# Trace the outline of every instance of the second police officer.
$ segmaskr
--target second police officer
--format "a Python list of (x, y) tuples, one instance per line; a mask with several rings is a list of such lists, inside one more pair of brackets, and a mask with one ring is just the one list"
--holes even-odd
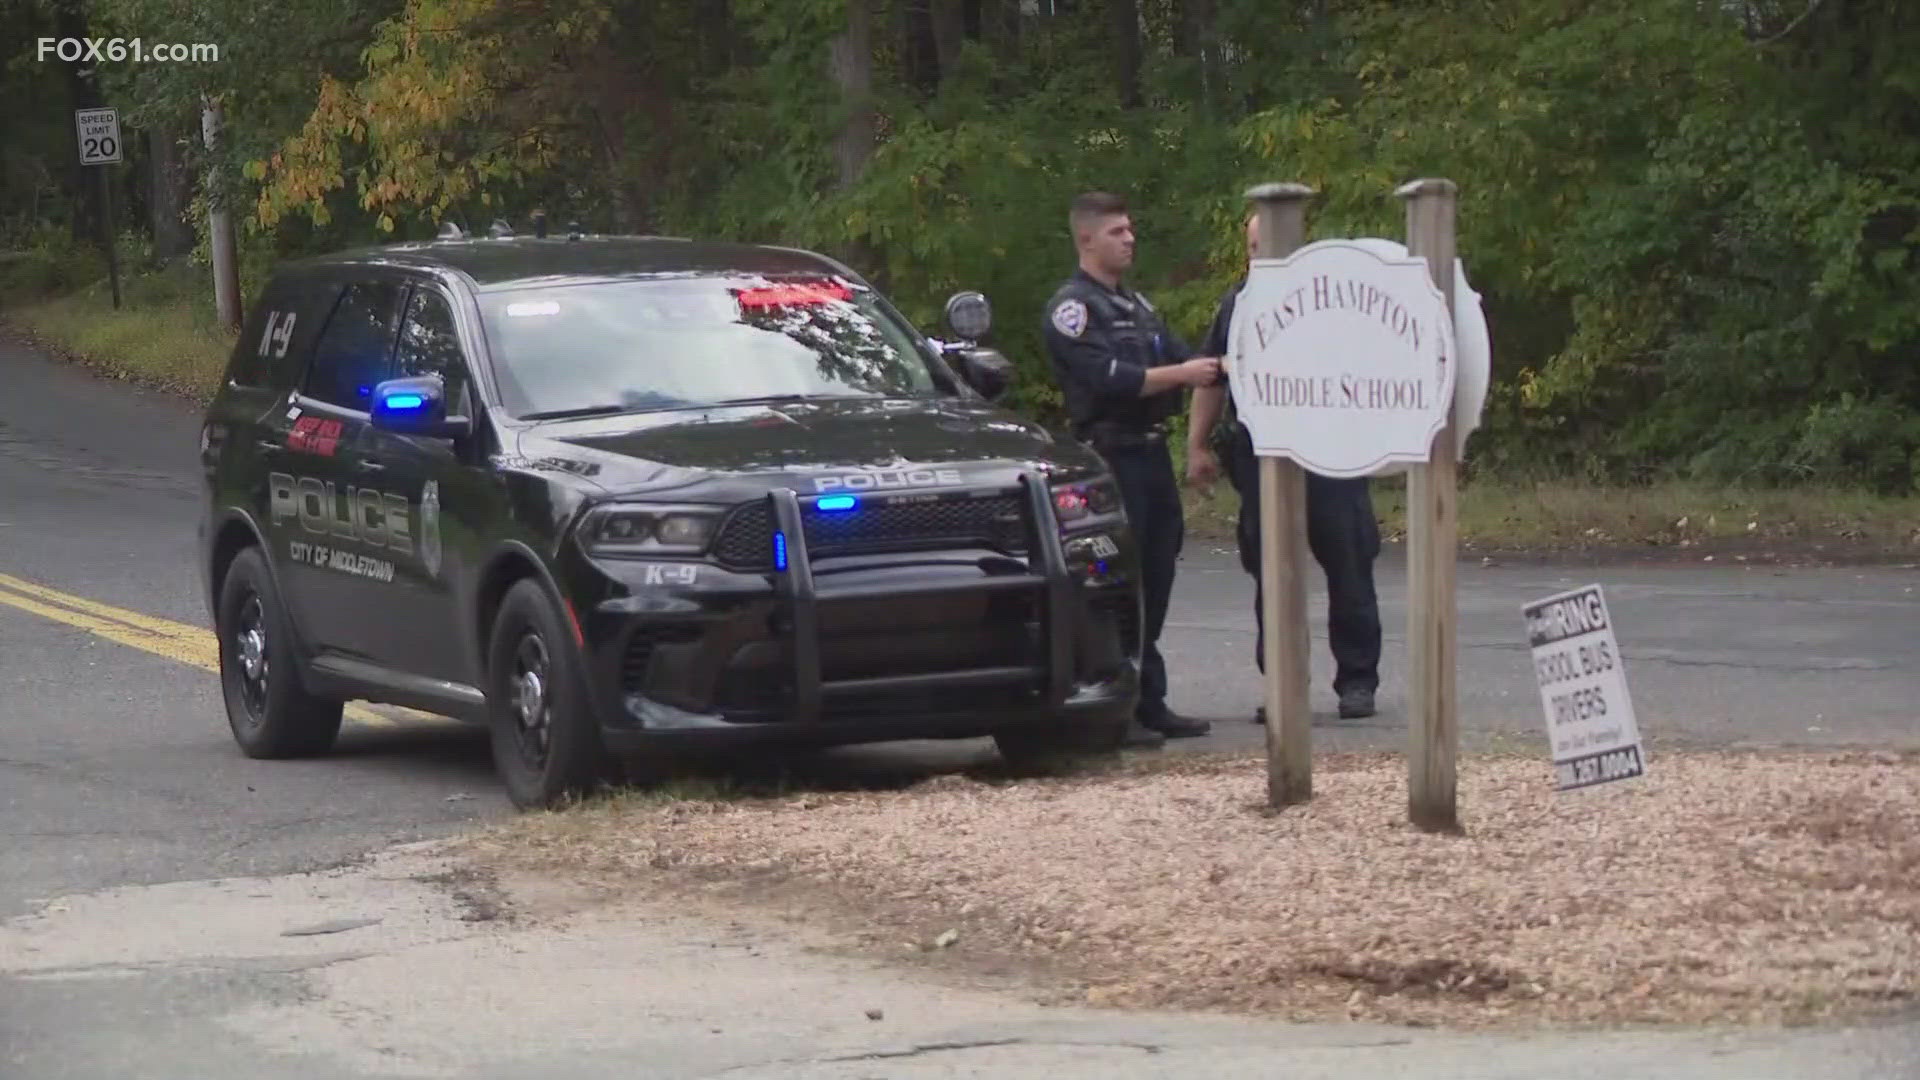
[[(1383, 638), (1373, 567), (1381, 549), (1381, 539), (1372, 504), (1368, 477), (1331, 478), (1306, 470), (1308, 543), (1327, 583), (1329, 644), (1336, 666), (1333, 684), (1339, 717), (1351, 718), (1374, 716)], [(1220, 424), (1223, 410), (1232, 405), (1230, 387), (1223, 382), (1195, 393), (1188, 434), (1188, 478), (1200, 487), (1210, 486), (1220, 473), (1221, 457), (1240, 501), (1237, 537), (1241, 565), (1255, 580), (1256, 665), (1264, 672), (1264, 627), (1260, 611), (1262, 588), (1258, 458), (1246, 425), (1236, 417)], [(1222, 298), (1205, 346), (1225, 355), (1237, 296), (1247, 279), (1243, 278)], [(1246, 221), (1246, 244), (1249, 261), (1259, 256), (1258, 217)], [(1263, 705), (1256, 710), (1255, 722), (1266, 722)]]
[(1059, 287), (1046, 305), (1042, 332), (1075, 438), (1093, 447), (1108, 462), (1140, 553), (1144, 606), (1141, 690), (1133, 742), (1152, 744), (1161, 738), (1206, 735), (1209, 722), (1180, 716), (1168, 707), (1165, 664), (1158, 648), (1184, 534), (1183, 505), (1168, 443), (1168, 424), (1184, 410), (1186, 388), (1212, 385), (1221, 377), (1218, 357), (1195, 357), (1143, 295), (1122, 283), (1133, 262), (1135, 238), (1126, 202), (1117, 195), (1095, 192), (1074, 198), (1069, 216), (1079, 269)]

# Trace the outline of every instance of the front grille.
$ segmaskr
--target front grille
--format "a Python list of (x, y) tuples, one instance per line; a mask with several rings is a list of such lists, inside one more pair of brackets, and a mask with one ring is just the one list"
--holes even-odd
[[(868, 503), (853, 511), (823, 513), (804, 506), (801, 510), (808, 549), (815, 556), (977, 544), (1016, 554), (1027, 547), (1023, 502), (1017, 495), (1002, 495), (946, 499), (936, 502)], [(717, 560), (737, 568), (769, 568), (772, 564), (772, 514), (766, 500), (756, 500), (738, 507), (720, 529), (714, 549)]]

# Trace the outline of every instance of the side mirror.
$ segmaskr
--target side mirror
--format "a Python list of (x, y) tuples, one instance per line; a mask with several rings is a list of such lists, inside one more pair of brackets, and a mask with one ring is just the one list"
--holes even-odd
[(960, 337), (971, 343), (981, 340), (991, 328), (992, 320), (991, 306), (984, 294), (976, 291), (965, 291), (954, 294), (946, 304), (945, 313), (949, 327)]
[(388, 380), (380, 383), (374, 389), (370, 423), (376, 428), (401, 434), (454, 440), (468, 435), (473, 427), (471, 417), (447, 417), (444, 381), (437, 374)]
[(1012, 381), (1013, 364), (995, 349), (970, 348), (959, 351), (956, 357), (959, 373), (968, 384), (989, 400), (996, 400), (1005, 393)]

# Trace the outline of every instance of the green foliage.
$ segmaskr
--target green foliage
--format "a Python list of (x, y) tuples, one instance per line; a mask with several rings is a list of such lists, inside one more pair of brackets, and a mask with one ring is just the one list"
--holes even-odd
[(44, 227), (26, 236), (27, 243), (18, 251), (0, 253), (0, 306), (77, 290), (107, 275), (105, 255), (97, 245), (76, 243), (64, 227)]
[[(963, 41), (941, 41), (925, 0), (870, 0), (874, 145), (856, 184), (839, 185), (833, 142), (850, 114), (829, 58), (854, 9), (844, 0), (298, 0), (269, 8), (229, 0), (95, 0), (93, 32), (221, 42), (219, 65), (126, 65), (107, 72), (105, 90), (133, 123), (192, 137), (203, 93), (226, 107), (228, 139), (213, 159), (188, 146), (244, 213), (249, 281), (277, 257), (354, 243), (426, 236), (447, 217), (476, 230), (542, 205), (557, 224), (801, 244), (850, 260), (931, 334), (952, 291), (979, 288), (995, 302), (994, 342), (1018, 363), (1017, 404), (1048, 417), (1059, 403), (1038, 337), (1041, 304), (1074, 264), (1064, 210), (1074, 192), (1101, 187), (1129, 196), (1140, 238), (1138, 281), (1189, 339), (1198, 339), (1242, 266), (1243, 191), (1257, 181), (1300, 180), (1318, 188), (1310, 234), (1402, 236), (1404, 210), (1391, 191), (1414, 176), (1447, 176), (1460, 184), (1459, 247), (1495, 332), (1495, 382), (1470, 469), (1608, 481), (1668, 478), (1766, 483), (1809, 478), (1907, 491), (1920, 486), (1920, 302), (1911, 286), (1920, 222), (1920, 10), (1869, 0), (1705, 5), (1694, 0), (1314, 0), (1138, 0), (1137, 86), (1121, 87), (1123, 42), (1104, 2), (1021, 16), (1017, 0), (969, 0)], [(0, 144), (0, 193), (58, 207), (66, 127), (51, 123)], [(4, 75), (15, 95), (58, 91), (59, 74), (15, 62)], [(0, 209), (0, 233), (26, 234), (26, 220)], [(45, 0), (0, 0), (45, 21)]]

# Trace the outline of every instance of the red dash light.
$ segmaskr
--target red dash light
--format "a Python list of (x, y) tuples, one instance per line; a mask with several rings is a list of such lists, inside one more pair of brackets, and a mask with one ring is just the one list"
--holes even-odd
[(851, 290), (836, 283), (807, 283), (803, 284), (788, 284), (742, 290), (736, 295), (742, 308), (765, 308), (796, 305), (818, 304), (851, 299)]

